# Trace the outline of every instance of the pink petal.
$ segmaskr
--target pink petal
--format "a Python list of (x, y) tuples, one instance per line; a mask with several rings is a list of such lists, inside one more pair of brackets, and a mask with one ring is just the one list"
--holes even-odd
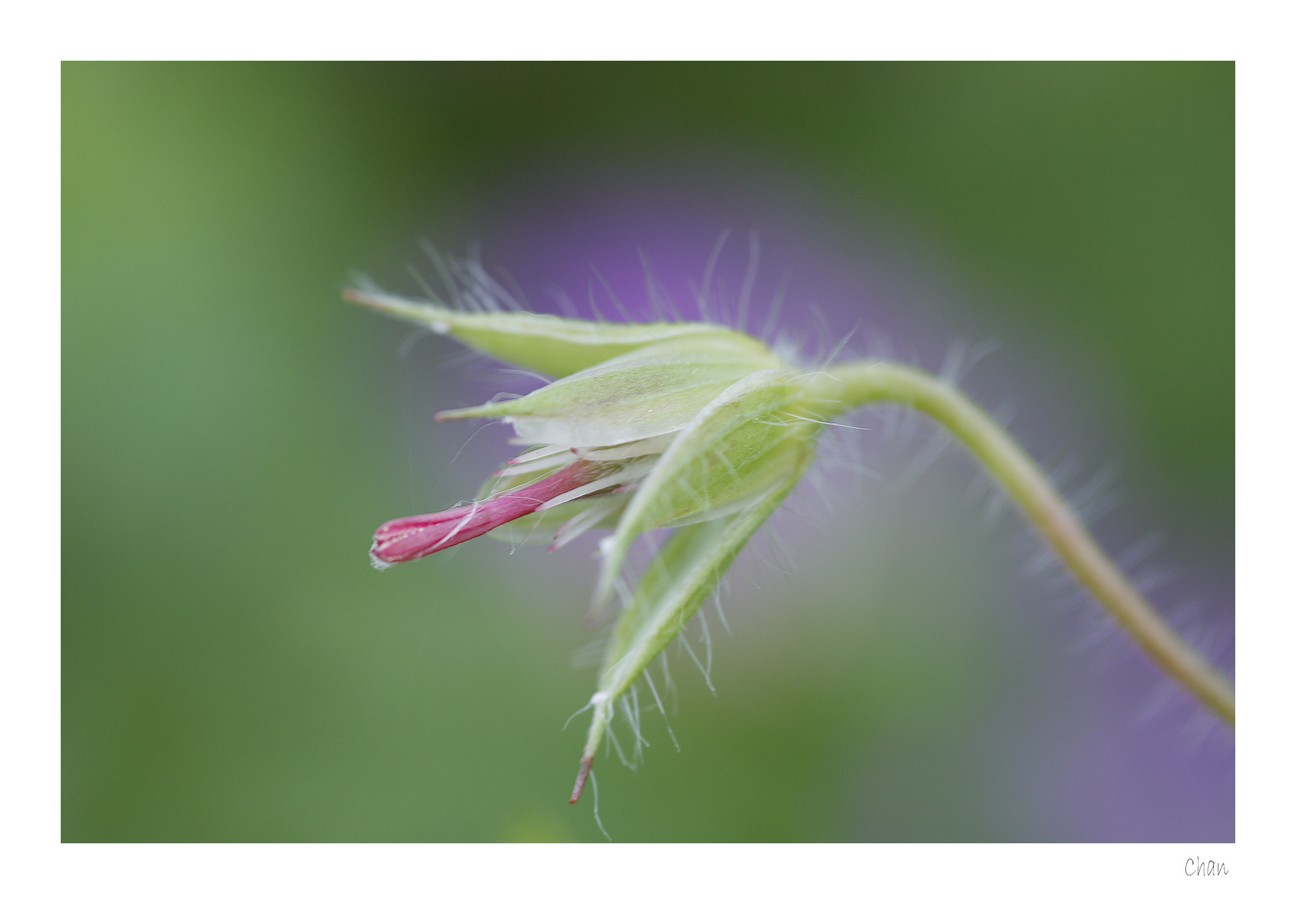
[(371, 551), (371, 560), (378, 568), (414, 560), (475, 538), (507, 523), (535, 512), (545, 502), (573, 491), (599, 478), (609, 470), (606, 466), (579, 461), (535, 483), (468, 505), (437, 513), (402, 518), (387, 522), (377, 529)]

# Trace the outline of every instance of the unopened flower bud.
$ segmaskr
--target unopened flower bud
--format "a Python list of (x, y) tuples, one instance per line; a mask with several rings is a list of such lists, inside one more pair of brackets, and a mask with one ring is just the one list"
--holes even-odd
[(812, 459), (820, 423), (809, 406), (806, 376), (750, 336), (709, 324), (599, 324), (521, 313), (471, 313), (402, 301), (375, 293), (354, 293), (353, 300), (425, 324), (504, 360), (559, 377), (556, 381), (519, 398), (440, 413), (437, 419), (496, 418), (512, 426), (518, 442), (529, 447), (497, 471), (498, 482), (479, 501), (436, 514), (397, 519), (379, 527), (370, 554), (378, 568), (419, 558), (498, 529), (507, 529), (509, 539), (548, 535), (557, 549), (591, 528), (610, 527), (616, 532), (602, 543), (602, 569), (595, 597), (596, 609), (606, 604), (634, 540), (647, 531), (673, 527), (674, 533), (628, 598), (612, 638), (593, 703), (594, 717), (582, 762), (584, 777), (611, 718), (612, 708), (701, 606), (746, 542), (797, 483)]

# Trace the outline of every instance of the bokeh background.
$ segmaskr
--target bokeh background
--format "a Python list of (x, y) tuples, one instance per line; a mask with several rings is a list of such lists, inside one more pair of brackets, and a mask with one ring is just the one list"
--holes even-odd
[[(419, 242), (507, 271), (537, 310), (558, 310), (557, 289), (585, 304), (595, 269), (632, 311), (646, 298), (640, 258), (685, 311), (717, 239), (733, 230), (718, 259), (720, 291), (733, 300), (761, 241), (752, 312), (759, 322), (784, 290), (775, 326), (814, 359), (855, 329), (844, 354), (884, 352), (933, 368), (977, 360), (960, 382), (1013, 428), (1095, 518), (1100, 540), (1139, 573), (1159, 607), (1227, 672), (1233, 664), (1233, 68), (1231, 64), (542, 65), (65, 64), (63, 71), (63, 830), (65, 841), (597, 841), (590, 803), (566, 806), (585, 723), (562, 724), (591, 694), (597, 638), (581, 626), (594, 568), (589, 543), (555, 554), (483, 541), (379, 575), (365, 557), (371, 529), (386, 518), (439, 509), (468, 497), (505, 451), (502, 430), (430, 424), (436, 409), (483, 400), (512, 379), (442, 340), (343, 305), (338, 294), (357, 271), (406, 294), (435, 273)], [(617, 841), (1233, 841), (1234, 740), (1159, 676), (1046, 559), (969, 463), (914, 420), (867, 415), (827, 443), (816, 480), (741, 561), (724, 594), (729, 633), (711, 616), (716, 694), (677, 650), (669, 718), (682, 752), (650, 714), (644, 762), (633, 772), (608, 757), (598, 770), (601, 818)]]

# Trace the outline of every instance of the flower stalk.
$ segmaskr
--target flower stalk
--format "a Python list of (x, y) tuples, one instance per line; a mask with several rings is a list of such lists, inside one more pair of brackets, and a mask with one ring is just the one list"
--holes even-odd
[(884, 361), (861, 361), (833, 367), (815, 377), (815, 395), (824, 402), (826, 417), (870, 404), (892, 403), (910, 407), (931, 418), (958, 439), (1009, 495), (1071, 572), (1117, 622), (1158, 665), (1229, 725), (1235, 724), (1234, 690), (1229, 682), (1212, 667), (1171, 628), (1108, 557), (1034, 461), (993, 419), (953, 386), (915, 368)]

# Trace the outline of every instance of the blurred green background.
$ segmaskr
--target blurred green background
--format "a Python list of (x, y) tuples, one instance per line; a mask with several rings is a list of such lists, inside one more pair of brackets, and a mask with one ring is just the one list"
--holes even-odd
[[(954, 340), (1001, 340), (970, 386), (991, 407), (1008, 400), (1029, 447), (1045, 457), (1075, 451), (1081, 479), (1114, 463), (1121, 507), (1098, 533), (1118, 554), (1158, 535), (1159, 601), (1226, 668), (1231, 660), (1233, 547), (1233, 68), (1231, 64), (543, 65), (72, 64), (63, 65), (63, 830), (65, 841), (487, 841), (600, 839), (587, 804), (566, 806), (585, 723), (561, 726), (592, 692), (594, 670), (571, 661), (592, 639), (580, 625), (593, 572), (587, 549), (560, 558), (483, 541), (379, 576), (365, 559), (371, 529), (388, 518), (445, 507), (467, 496), (504, 451), (503, 434), (430, 427), (430, 411), (480, 399), (489, 367), (456, 368), (459, 351), (338, 301), (353, 269), (406, 292), (422, 238), (454, 253), (480, 241), (485, 261), (543, 281), (576, 272), (612, 251), (582, 246), (582, 228), (632, 256), (634, 242), (688, 240), (678, 279), (698, 279), (712, 239), (725, 227), (760, 229), (770, 256), (790, 268), (788, 315), (820, 302), (834, 330), (874, 315), (929, 367)], [(726, 598), (732, 637), (715, 625), (715, 697), (685, 657), (675, 655), (677, 755), (659, 719), (646, 719), (650, 750), (633, 773), (610, 759), (599, 768), (602, 818), (617, 841), (1233, 840), (1233, 738), (1206, 723), (1091, 612), (1083, 597), (1030, 571), (1030, 539), (1011, 517), (990, 521), (970, 466), (950, 452), (900, 492), (889, 492), (923, 437), (868, 431), (854, 452), (884, 479), (846, 482), (828, 463), (830, 510), (810, 494), (795, 515), (743, 562)], [(895, 270), (870, 304), (851, 307), (879, 255)], [(841, 297), (796, 299), (832, 267)]]

